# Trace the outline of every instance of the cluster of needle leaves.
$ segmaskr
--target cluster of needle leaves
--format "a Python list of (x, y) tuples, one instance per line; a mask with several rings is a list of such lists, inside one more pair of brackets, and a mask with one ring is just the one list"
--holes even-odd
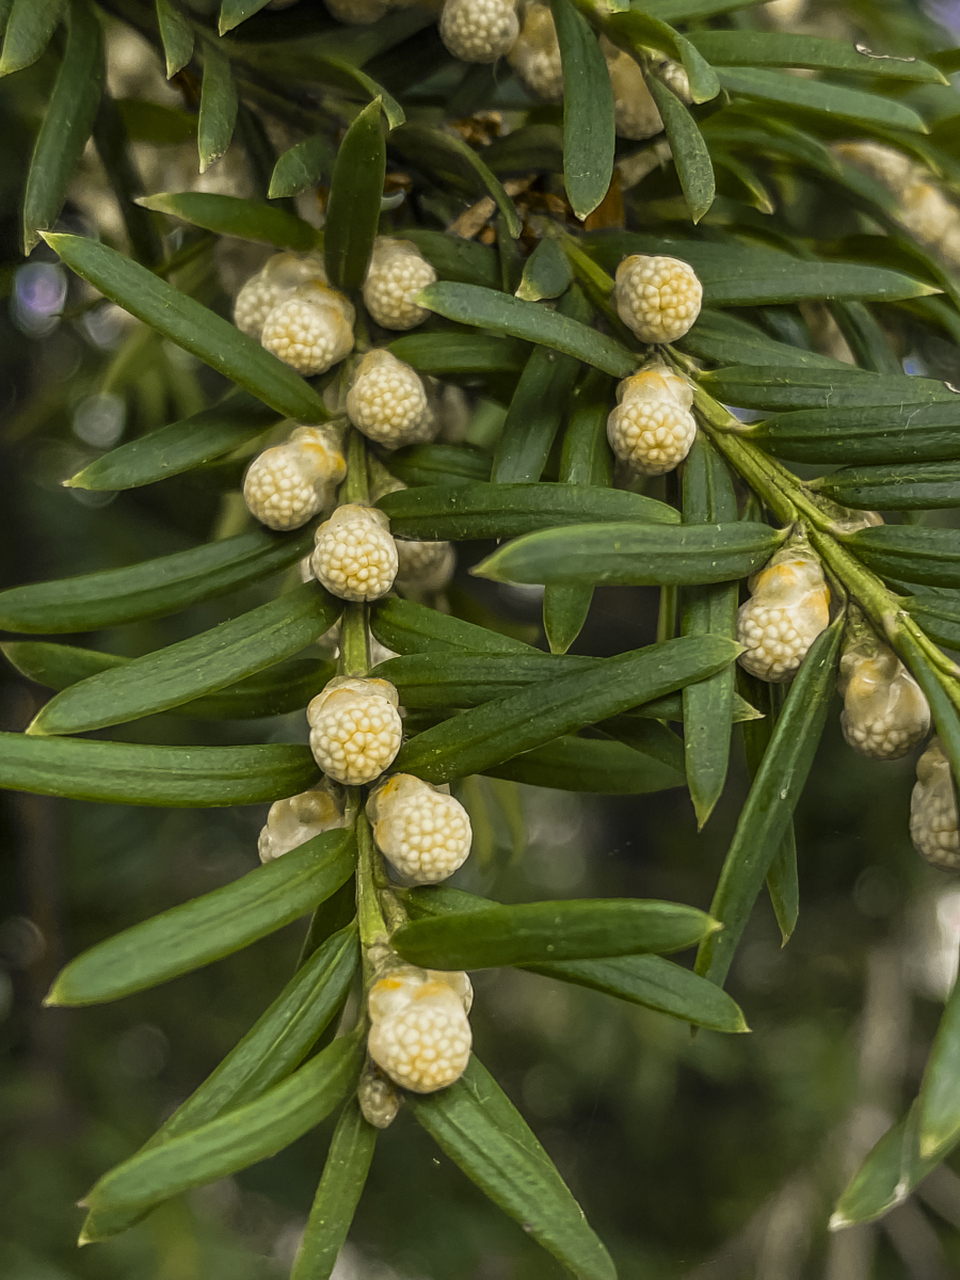
[[(960, 777), (960, 681), (948, 649), (960, 646), (960, 535), (941, 515), (960, 504), (960, 396), (949, 380), (960, 331), (960, 290), (950, 265), (910, 234), (895, 190), (855, 169), (833, 143), (865, 139), (909, 158), (947, 195), (960, 191), (960, 99), (948, 80), (960, 57), (935, 28), (882, 6), (849, 6), (849, 40), (774, 30), (751, 0), (551, 0), (563, 54), (564, 104), (535, 103), (506, 68), (460, 64), (442, 47), (430, 9), (398, 9), (369, 25), (345, 26), (308, 1), (274, 12), (261, 0), (224, 0), (219, 16), (168, 0), (16, 0), (5, 6), (1, 75), (47, 61), (55, 66), (23, 194), (23, 250), (70, 269), (73, 323), (109, 301), (139, 322), (101, 374), (110, 380), (181, 348), (204, 367), (199, 405), (91, 458), (67, 483), (94, 495), (127, 491), (193, 473), (221, 496), (221, 515), (206, 541), (129, 567), (13, 588), (0, 595), (0, 626), (16, 635), (78, 635), (171, 615), (243, 588), (259, 592), (255, 608), (137, 658), (44, 639), (8, 641), (7, 659), (55, 694), (24, 732), (0, 734), (0, 786), (128, 806), (213, 807), (271, 802), (311, 787), (318, 770), (302, 742), (168, 746), (143, 733), (87, 736), (159, 714), (232, 723), (298, 713), (337, 671), (335, 655), (315, 643), (341, 619), (344, 604), (296, 575), (314, 528), (276, 535), (248, 521), (236, 497), (245, 462), (296, 423), (328, 422), (332, 374), (307, 381), (236, 329), (212, 273), (225, 244), (323, 252), (330, 279), (356, 302), (377, 233), (413, 241), (439, 277), (419, 296), (431, 319), (412, 333), (368, 335), (419, 371), (464, 390), (467, 431), (394, 452), (351, 450), (354, 487), (385, 470), (406, 486), (379, 499), (397, 538), (494, 544), (474, 572), (496, 582), (543, 586), (543, 644), (529, 643), (457, 585), (435, 607), (399, 595), (343, 613), (343, 631), (396, 653), (369, 670), (395, 684), (407, 717), (398, 768), (436, 784), (485, 777), (573, 791), (628, 795), (686, 786), (701, 827), (723, 793), (734, 726), (741, 725), (754, 777), (709, 908), (623, 898), (502, 905), (448, 887), (387, 892), (398, 955), (433, 969), (527, 968), (722, 1033), (747, 1029), (723, 984), (748, 917), (765, 884), (786, 939), (797, 921), (799, 894), (792, 820), (830, 710), (850, 603), (895, 650), (924, 690), (954, 772)], [(340, 1111), (294, 1277), (329, 1276), (367, 1176), (377, 1135), (354, 1101), (364, 1059), (363, 1022), (348, 999), (362, 974), (357, 902), (385, 885), (362, 817), (219, 889), (130, 928), (70, 961), (49, 1001), (74, 1006), (121, 998), (207, 964), (313, 912), (299, 968), (247, 1035), (141, 1149), (95, 1184), (82, 1239), (106, 1240), (169, 1198), (263, 1160)], [(489, 1197), (580, 1280), (610, 1280), (615, 1265), (532, 1132), (476, 1056), (457, 1085), (409, 1102), (418, 1122)], [(835, 598), (834, 616), (785, 691), (737, 676), (734, 616), (747, 579), (797, 530), (821, 558)], [(960, 995), (948, 1002), (914, 1106), (869, 1155), (838, 1204), (834, 1227), (872, 1220), (899, 1202), (960, 1140)], [(653, 353), (695, 382), (698, 438), (680, 473), (647, 482), (615, 468), (604, 431), (617, 384)], [(675, 347), (643, 350), (615, 315), (612, 276), (624, 255), (665, 253), (691, 263), (703, 286), (704, 312)], [(618, 140), (603, 57), (583, 54), (603, 34), (649, 69), (654, 55), (681, 63), (691, 90), (684, 98), (650, 75), (665, 133), (639, 145)], [(659, 587), (656, 645), (606, 658), (569, 654), (600, 585)], [(235, 162), (251, 194), (146, 190), (137, 155), (195, 137), (200, 173)], [(181, 96), (178, 107), (109, 93), (105, 47), (126, 26), (145, 40)], [(72, 186), (91, 138), (118, 225), (77, 225)], [(904, 373), (903, 356), (921, 350), (934, 377)], [(699, 943), (695, 970), (663, 957)], [(300, 217), (319, 192), (327, 219)], [(886, 523), (858, 528), (862, 510), (881, 511)]]

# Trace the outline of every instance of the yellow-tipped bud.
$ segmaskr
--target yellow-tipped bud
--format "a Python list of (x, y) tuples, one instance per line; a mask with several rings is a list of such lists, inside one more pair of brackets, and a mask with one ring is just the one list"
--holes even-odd
[(398, 1086), (417, 1093), (430, 1093), (454, 1083), (463, 1073), (469, 1060), (472, 1038), (468, 1017), (472, 992), (467, 974), (432, 971), (406, 966), (389, 973), (372, 986), (368, 999), (371, 1028), (368, 1039), (368, 1050), (371, 1058)]
[(344, 358), (353, 349), (355, 309), (344, 295), (322, 283), (312, 281), (297, 288), (269, 312), (263, 325), (260, 341), (264, 347), (305, 377), (321, 374)]
[(358, 786), (372, 782), (391, 764), (399, 750), (402, 738), (402, 724), (399, 713), (397, 689), (386, 680), (337, 677), (329, 682), (322, 692), (311, 701), (307, 708), (311, 750), (321, 770), (329, 777), (345, 785)]
[(285, 443), (265, 450), (251, 464), (244, 479), (243, 496), (248, 508), (257, 520), (273, 530), (288, 530), (300, 527), (332, 500), (334, 487), (342, 481), (346, 473), (345, 461), (335, 435), (327, 429), (314, 427), (298, 427)]
[(777, 553), (767, 566), (750, 580), (751, 597), (739, 609), (737, 639), (746, 649), (737, 659), (747, 671), (761, 679), (771, 682), (787, 682), (793, 677), (815, 639), (828, 626), (830, 594), (818, 560), (809, 552), (795, 546)]
[(367, 802), (366, 813), (372, 825), (375, 842), (389, 863), (412, 884), (434, 884), (445, 880), (464, 863), (470, 852), (472, 835), (470, 819), (464, 807), (451, 795), (448, 787), (436, 787), (410, 774), (395, 774), (377, 786)]
[(273, 255), (259, 272), (249, 279), (238, 292), (234, 308), (234, 320), (238, 328), (250, 337), (259, 340), (267, 317), (276, 306), (287, 298), (300, 286), (310, 282), (327, 283), (327, 277), (322, 257), (316, 253), (299, 254), (285, 252)]
[(328, 591), (342, 599), (354, 602), (368, 602), (381, 598), (391, 590), (398, 570), (397, 547), (389, 531), (389, 523), (385, 514), (378, 509), (352, 504), (340, 506), (316, 531), (314, 550), (311, 557), (311, 567), (316, 578)]
[(346, 825), (344, 792), (336, 783), (324, 778), (315, 788), (276, 802), (269, 809), (266, 823), (259, 836), (258, 849), (261, 862), (271, 861), (291, 851), (317, 835)]
[(912, 676), (888, 646), (877, 643), (869, 646), (871, 653), (851, 648), (841, 659), (838, 687), (844, 698), (844, 709), (841, 715), (841, 725), (845, 740), (858, 753), (875, 759), (895, 759), (904, 756), (926, 736), (930, 726), (930, 709), (926, 697)]
[(618, 405), (608, 416), (607, 435), (613, 453), (640, 474), (657, 475), (673, 470), (689, 453), (696, 435), (696, 422), (690, 410), (693, 402), (693, 390), (688, 381), (665, 367), (656, 365), (620, 382), (617, 393)]

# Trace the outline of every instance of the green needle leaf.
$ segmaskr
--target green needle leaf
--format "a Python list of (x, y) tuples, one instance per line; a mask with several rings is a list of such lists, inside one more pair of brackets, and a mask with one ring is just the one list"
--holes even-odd
[(187, 65), (192, 57), (194, 48), (194, 34), (191, 25), (170, 0), (155, 0), (157, 20), (166, 63), (166, 76), (168, 80)]
[(386, 154), (381, 124), (381, 102), (379, 97), (362, 110), (350, 127), (338, 151), (332, 175), (325, 227), (324, 252), (326, 266), (331, 284), (341, 289), (358, 290), (364, 283), (378, 226), (385, 174)]
[(696, 971), (722, 985), (748, 918), (807, 779), (833, 695), (845, 620), (842, 614), (814, 642), (795, 679), (769, 745), (758, 770), (732, 840), (711, 905), (711, 915), (723, 924), (723, 932), (707, 938), (698, 952)]
[(199, 601), (210, 599), (285, 569), (308, 553), (314, 540), (311, 529), (280, 536), (260, 529), (127, 567), (8, 589), (0, 593), (0, 627), (13, 632), (52, 634), (91, 631), (129, 621), (168, 615)]
[(616, 1280), (616, 1270), (604, 1246), (587, 1223), (579, 1205), (568, 1190), (552, 1162), (512, 1104), (474, 1054), (460, 1080), (448, 1088), (426, 1096), (410, 1095), (416, 1119), (450, 1158), (496, 1204), (557, 1259), (578, 1280)]
[(307, 423), (328, 421), (329, 415), (316, 391), (296, 373), (236, 327), (140, 265), (100, 243), (81, 236), (47, 233), (43, 237), (67, 266), (117, 304), (242, 387), (286, 417)]
[(0, 78), (29, 66), (39, 59), (46, 49), (55, 28), (63, 15), (66, 5), (65, 0), (14, 0), (7, 19), (2, 54), (0, 58)]
[(291, 1275), (290, 1280), (329, 1280), (341, 1248), (345, 1241), (367, 1177), (377, 1138), (377, 1130), (364, 1119), (356, 1098), (350, 1098), (341, 1114), (331, 1142), (321, 1179)]
[(305, 789), (317, 780), (316, 766), (308, 748), (286, 744), (252, 745), (233, 747), (187, 747), (159, 746), (64, 738), (40, 738), (5, 732), (0, 735), (0, 788), (110, 803), (168, 807), (207, 807), (275, 801)]
[(305, 252), (315, 249), (320, 241), (318, 233), (309, 223), (282, 209), (233, 196), (199, 192), (164, 193), (138, 198), (137, 203), (146, 208), (174, 217), (216, 233), (274, 245), (278, 248)]
[(237, 118), (238, 100), (229, 59), (215, 40), (205, 39), (203, 43), (203, 73), (198, 131), (198, 148), (201, 173), (222, 157), (230, 146)]
[(473, 969), (675, 951), (692, 946), (721, 927), (705, 913), (687, 905), (648, 900), (598, 899), (530, 903), (514, 906), (492, 904), (480, 911), (444, 914), (403, 924), (392, 936), (391, 943), (405, 960), (426, 967), (444, 969)]
[(509, 582), (578, 585), (701, 585), (741, 579), (764, 565), (783, 538), (767, 526), (749, 522), (729, 522), (706, 525), (644, 525), (613, 520), (606, 524), (585, 523), (528, 534), (507, 544), (471, 570), (478, 576)]
[(535, 303), (524, 302), (513, 296), (467, 284), (438, 282), (421, 291), (417, 300), (421, 305), (449, 319), (547, 346), (622, 378), (635, 371), (639, 357), (617, 342), (577, 321)]
[[(69, 10), (69, 25), (65, 52), (37, 137), (30, 163), (24, 197), (23, 226), (25, 252), (29, 254), (39, 241), (41, 232), (55, 225), (63, 208), (69, 183), (93, 128), (104, 87), (103, 37), (99, 20), (84, 0), (72, 0)], [(0, 70), (3, 75), (8, 48), (18, 32), (12, 25), (20, 12), (30, 8), (35, 20), (52, 17), (51, 26), (42, 41), (45, 45), (62, 6), (42, 0), (28, 0), (24, 6), (17, 2), (8, 26)]]
[(332, 626), (342, 611), (342, 603), (314, 583), (309, 583), (217, 627), (73, 684), (45, 704), (26, 731), (36, 735), (71, 734), (122, 723), (175, 707), (208, 693), (212, 693), (299, 652)]
[(715, 673), (734, 660), (739, 646), (720, 637), (681, 638), (603, 660), (597, 667), (533, 685), (517, 693), (484, 704), (421, 733), (403, 746), (394, 764), (397, 770), (416, 773), (430, 782), (442, 782), (474, 772), (481, 772), (585, 725), (591, 724)]
[(353, 830), (345, 829), (320, 834), (288, 853), (249, 872), (233, 883), (173, 908), (105, 940), (68, 963), (57, 978), (45, 1003), (52, 1005), (87, 1005), (116, 999), (192, 971), (244, 947), (304, 915), (335, 892), (355, 870), (356, 852)]
[(162, 1144), (140, 1152), (105, 1175), (90, 1192), (86, 1202), (94, 1212), (145, 1210), (180, 1192), (215, 1181), (277, 1153), (318, 1124), (337, 1106), (357, 1080), (363, 1053), (363, 1041), (356, 1033), (334, 1041), (330, 1046), (287, 1079), (256, 1100)]
[(616, 139), (612, 85), (605, 61), (594, 32), (569, 0), (550, 0), (560, 49), (563, 77), (564, 171), (566, 191), (575, 215), (582, 221), (598, 207), (606, 195), (611, 183)]

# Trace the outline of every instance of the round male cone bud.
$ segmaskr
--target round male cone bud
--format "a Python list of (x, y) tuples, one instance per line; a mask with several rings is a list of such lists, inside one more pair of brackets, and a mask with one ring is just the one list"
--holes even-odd
[(414, 301), (420, 290), (435, 282), (438, 276), (432, 265), (426, 261), (417, 246), (410, 241), (378, 237), (375, 242), (362, 294), (364, 303), (374, 321), (383, 328), (395, 330), (408, 330), (424, 322), (431, 313)]
[(398, 571), (395, 585), (400, 589), (413, 594), (431, 594), (441, 590), (451, 581), (456, 565), (456, 554), (452, 544), (444, 541), (435, 542), (397, 539), (396, 544), (398, 559)]
[(344, 295), (322, 283), (312, 281), (297, 288), (269, 312), (263, 325), (260, 341), (264, 347), (304, 376), (313, 376), (324, 372), (345, 357), (353, 349), (355, 309)]
[(818, 560), (807, 550), (794, 546), (779, 551), (766, 567), (749, 580), (751, 596), (741, 607), (738, 614), (737, 641), (746, 648), (737, 660), (751, 674), (767, 682), (782, 683), (792, 679), (815, 639), (828, 626), (830, 594)]
[(316, 579), (335, 596), (353, 602), (368, 602), (381, 598), (391, 590), (398, 570), (397, 546), (389, 532), (389, 521), (379, 509), (347, 503), (337, 509), (316, 531), (311, 566)]
[(930, 709), (926, 697), (912, 676), (888, 646), (875, 642), (863, 648), (851, 648), (841, 658), (838, 688), (844, 699), (841, 726), (845, 740), (858, 754), (877, 759), (895, 759), (904, 756), (926, 736), (930, 726)]
[(234, 321), (242, 332), (259, 341), (266, 318), (273, 309), (292, 294), (299, 286), (314, 281), (326, 285), (327, 277), (322, 257), (317, 253), (299, 254), (286, 252), (272, 255), (260, 271), (244, 284), (237, 295), (234, 307)]
[(520, 27), (515, 0), (445, 0), (439, 24), (440, 36), (448, 50), (456, 57), (465, 61), (480, 63), (493, 63), (511, 49), (519, 34)]
[(332, 496), (333, 487), (342, 481), (346, 473), (345, 460), (334, 435), (324, 428), (298, 427), (285, 443), (266, 450), (253, 460), (244, 478), (243, 494), (247, 507), (257, 520), (275, 530), (297, 529), (321, 510)]
[(463, 864), (469, 855), (472, 839), (471, 823), (466, 810), (449, 792), (449, 788), (434, 786), (410, 774), (396, 774), (376, 786), (367, 803), (366, 812), (372, 825), (375, 842), (386, 859), (408, 882), (416, 884), (435, 884), (447, 879)]
[(468, 1017), (472, 989), (466, 974), (439, 972), (404, 966), (391, 972), (372, 985), (368, 999), (371, 1027), (368, 1039), (368, 1052), (373, 1060), (398, 1086), (417, 1093), (430, 1093), (454, 1083), (463, 1073), (469, 1060), (472, 1038)]
[(398, 709), (398, 696), (396, 688), (386, 680), (336, 677), (307, 706), (307, 718), (310, 729), (310, 746), (317, 764), (327, 776), (345, 785), (358, 786), (372, 782), (392, 763), (400, 748), (402, 737), (402, 724)]
[(613, 91), (616, 131), (619, 136), (632, 140), (645, 140), (663, 131), (662, 119), (637, 62), (627, 53), (619, 49), (604, 36), (600, 42), (605, 57)]
[(948, 761), (939, 738), (935, 736), (917, 763), (917, 780), (911, 796), (910, 831), (912, 841), (918, 853), (929, 863), (944, 870), (960, 870), (960, 836), (958, 832), (958, 813), (953, 781)]
[(624, 258), (617, 269), (614, 296), (619, 316), (641, 341), (647, 343), (671, 343), (686, 334), (699, 316), (702, 300), (702, 286), (692, 267), (680, 259), (659, 255), (631, 255)]
[(414, 369), (386, 350), (376, 349), (367, 352), (356, 369), (346, 401), (347, 412), (351, 421), (365, 436), (391, 449), (432, 439), (439, 429), (439, 421), (430, 404), (425, 385)]
[(553, 17), (549, 4), (533, 3), (525, 7), (522, 27), (519, 36), (507, 55), (508, 61), (524, 85), (534, 94), (547, 101), (560, 102), (563, 96), (563, 81), (560, 50)]
[(345, 797), (341, 788), (325, 777), (313, 789), (273, 803), (268, 811), (267, 822), (260, 832), (258, 847), (261, 863), (269, 862), (291, 851), (317, 835), (345, 826), (348, 822), (345, 813)]
[(615, 455), (640, 474), (657, 475), (671, 471), (688, 455), (696, 435), (696, 423), (691, 411), (694, 391), (686, 379), (662, 365), (646, 369), (622, 381), (617, 390), (618, 405), (609, 415), (607, 425), (608, 440)]

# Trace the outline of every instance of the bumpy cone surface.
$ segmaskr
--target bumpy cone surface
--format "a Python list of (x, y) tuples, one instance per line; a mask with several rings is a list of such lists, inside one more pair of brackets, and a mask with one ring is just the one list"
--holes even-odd
[(311, 565), (315, 577), (329, 591), (340, 598), (354, 602), (374, 601), (387, 594), (393, 586), (398, 567), (397, 548), (389, 530), (388, 518), (377, 509), (346, 503), (317, 529)]
[(353, 349), (355, 310), (345, 296), (323, 284), (311, 282), (297, 288), (268, 313), (262, 329), (261, 342), (264, 347), (304, 376), (314, 376), (324, 372), (346, 356)]
[(365, 355), (356, 370), (347, 398), (347, 412), (352, 422), (365, 436), (391, 449), (432, 439), (439, 428), (439, 422), (431, 407), (423, 381), (412, 367), (385, 350), (375, 349)]
[(686, 334), (699, 316), (702, 300), (702, 287), (692, 267), (686, 262), (667, 256), (630, 255), (621, 262), (616, 273), (615, 299), (619, 316), (641, 341), (648, 343), (671, 343)]
[(467, 975), (424, 970), (411, 966), (398, 969), (376, 982), (370, 990), (368, 1005), (371, 1022), (368, 1044), (369, 1057), (399, 1086), (417, 1093), (430, 1093), (454, 1083), (463, 1073), (469, 1059), (472, 1037), (467, 1015), (472, 994)]
[(324, 778), (315, 788), (272, 804), (268, 812), (267, 821), (260, 834), (258, 842), (259, 857), (264, 864), (291, 851), (317, 835), (346, 825), (344, 795), (341, 788)]
[(491, 63), (508, 52), (517, 39), (520, 27), (515, 0), (445, 0), (439, 26), (441, 37), (448, 50), (457, 58), (468, 62)]
[(397, 540), (398, 566), (396, 584), (399, 588), (420, 593), (430, 593), (442, 590), (452, 578), (456, 564), (456, 554), (452, 544), (444, 541), (432, 542), (409, 540)]
[(286, 252), (273, 255), (260, 271), (246, 282), (237, 295), (234, 308), (234, 320), (239, 330), (259, 341), (267, 316), (276, 306), (290, 296), (296, 288), (311, 281), (326, 284), (327, 278), (322, 257), (317, 253), (299, 254)]
[(311, 750), (321, 770), (329, 777), (345, 785), (356, 786), (373, 782), (392, 762), (400, 748), (402, 737), (402, 724), (398, 710), (397, 690), (386, 680), (338, 677), (328, 683), (324, 690), (311, 701), (307, 708)]
[(911, 796), (910, 833), (915, 848), (926, 861), (944, 870), (960, 870), (960, 837), (958, 833), (958, 813), (950, 767), (939, 738), (934, 738), (919, 760), (917, 767), (917, 780)]
[(790, 549), (779, 553), (768, 565), (750, 580), (751, 597), (739, 609), (737, 639), (746, 649), (737, 659), (747, 671), (761, 679), (771, 682), (785, 682), (791, 680), (813, 642), (829, 623), (829, 591), (818, 561), (809, 554)]
[(247, 507), (257, 520), (272, 529), (285, 530), (298, 528), (320, 511), (331, 497), (333, 488), (342, 481), (346, 473), (344, 457), (333, 435), (323, 428), (300, 427), (282, 444), (266, 450), (251, 463), (244, 478), (243, 494)]
[(396, 774), (379, 785), (368, 800), (366, 811), (372, 825), (375, 842), (392, 866), (412, 883), (423, 884), (439, 883), (449, 877), (464, 863), (470, 852), (472, 835), (470, 819), (464, 807), (445, 791), (409, 774)]
[(911, 675), (888, 646), (881, 644), (875, 653), (863, 653), (853, 650), (842, 655), (838, 687), (844, 698), (844, 709), (841, 715), (841, 726), (846, 742), (860, 754), (877, 759), (896, 759), (906, 754), (926, 736), (930, 726), (930, 709), (926, 697)]
[(600, 42), (607, 62), (614, 98), (616, 133), (622, 137), (632, 140), (644, 140), (662, 131), (664, 124), (638, 64), (629, 54), (619, 49), (603, 36)]
[(689, 453), (696, 435), (696, 422), (690, 410), (693, 402), (693, 389), (685, 379), (662, 366), (644, 370), (620, 383), (617, 394), (619, 404), (608, 416), (607, 437), (613, 452), (640, 474), (657, 475), (673, 470)]
[(364, 303), (376, 323), (385, 329), (408, 330), (424, 322), (431, 313), (414, 302), (419, 291), (437, 280), (436, 270), (423, 257), (416, 245), (409, 241), (378, 237), (375, 242), (370, 264), (362, 292)]
[(519, 36), (507, 55), (510, 65), (529, 90), (546, 101), (559, 102), (563, 96), (563, 84), (560, 49), (550, 5), (533, 2), (525, 7), (522, 27)]

